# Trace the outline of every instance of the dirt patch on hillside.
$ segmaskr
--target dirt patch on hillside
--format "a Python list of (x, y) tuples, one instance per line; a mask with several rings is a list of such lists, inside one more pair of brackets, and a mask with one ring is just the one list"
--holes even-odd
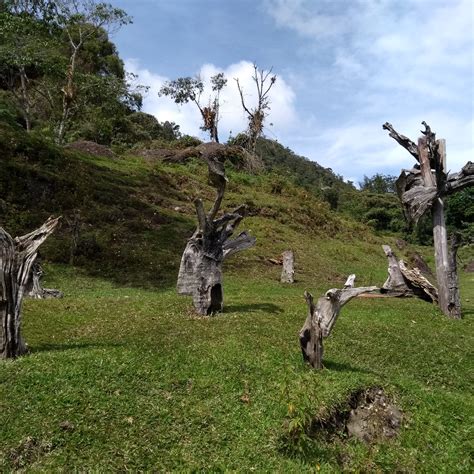
[(470, 273), (474, 273), (474, 260), (472, 260), (465, 265), (464, 269), (465, 271)]
[(116, 158), (116, 154), (112, 150), (106, 146), (91, 141), (83, 140), (73, 142), (67, 145), (66, 144), (66, 148), (74, 149), (84, 153), (86, 153), (97, 156), (104, 157), (112, 158)]

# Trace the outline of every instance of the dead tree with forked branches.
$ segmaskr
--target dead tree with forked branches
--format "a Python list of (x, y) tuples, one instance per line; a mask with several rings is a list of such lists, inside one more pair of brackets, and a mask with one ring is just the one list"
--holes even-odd
[(224, 260), (228, 257), (239, 251), (252, 247), (255, 243), (256, 239), (245, 232), (240, 233), (235, 239), (230, 238), (246, 214), (246, 206), (242, 205), (230, 213), (225, 213), (222, 217), (217, 217), (225, 192), (227, 180), (225, 175), (224, 162), (226, 154), (226, 146), (217, 144), (211, 144), (203, 151), (203, 157), (207, 160), (209, 173), (209, 180), (212, 185), (217, 188), (217, 196), (209, 212), (206, 214), (202, 200), (197, 198), (194, 202), (199, 225), (189, 240), (182, 256), (177, 285), (178, 293), (192, 296), (195, 309), (200, 315), (210, 315), (223, 310), (222, 265)]
[(461, 315), (457, 270), (450, 260), (444, 210), (444, 198), (474, 184), (474, 163), (468, 162), (459, 173), (448, 173), (446, 166), (446, 144), (444, 139), (436, 139), (435, 134), (426, 123), (422, 122), (425, 129), (416, 144), (405, 136), (398, 133), (389, 122), (383, 124), (383, 129), (388, 130), (390, 135), (414, 157), (418, 163), (410, 170), (402, 170), (396, 184), (398, 194), (408, 221), (416, 224), (421, 217), (431, 211), (432, 218), (439, 305), (444, 314), (450, 317), (459, 319)]
[(315, 369), (322, 369), (323, 347), (323, 339), (329, 336), (336, 322), (342, 308), (346, 304), (352, 299), (362, 294), (379, 290), (376, 286), (354, 288), (355, 275), (350, 275), (346, 282), (343, 289), (331, 289), (327, 291), (323, 297), (319, 298), (315, 305), (313, 297), (309, 292), (305, 291), (304, 296), (308, 306), (308, 316), (300, 332), (299, 337), (302, 352), (304, 361), (308, 363)]
[(275, 83), (277, 78), (276, 75), (272, 75), (272, 68), (267, 71), (258, 69), (257, 65), (253, 64), (254, 73), (252, 78), (255, 83), (257, 91), (257, 104), (253, 109), (246, 104), (244, 97), (244, 92), (238, 78), (235, 79), (239, 92), (242, 106), (247, 116), (248, 121), (247, 136), (247, 150), (251, 153), (255, 153), (257, 140), (261, 135), (263, 131), (263, 124), (270, 108), (269, 92)]
[(21, 311), (23, 298), (27, 290), (27, 286), (31, 276), (31, 270), (36, 261), (38, 248), (54, 230), (58, 224), (59, 218), (49, 218), (41, 227), (30, 233), (13, 239), (4, 229), (0, 227), (0, 359), (15, 358), (27, 352), (27, 347), (21, 335)]

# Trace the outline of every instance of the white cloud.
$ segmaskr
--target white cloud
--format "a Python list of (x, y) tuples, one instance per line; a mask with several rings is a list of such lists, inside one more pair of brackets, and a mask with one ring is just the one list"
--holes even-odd
[[(201, 98), (204, 105), (212, 94), (209, 83), (210, 77), (218, 73), (223, 72), (228, 80), (227, 86), (221, 93), (221, 100), (219, 132), (222, 141), (226, 141), (231, 131), (234, 136), (246, 128), (246, 119), (241, 104), (240, 96), (234, 78), (238, 78), (244, 93), (244, 98), (248, 107), (256, 106), (256, 97), (255, 84), (252, 79), (253, 69), (252, 62), (242, 61), (223, 69), (211, 64), (204, 64), (197, 73), (202, 79), (206, 86)], [(182, 132), (205, 139), (209, 138), (200, 130), (201, 120), (200, 114), (195, 104), (176, 105), (170, 98), (158, 96), (158, 92), (168, 78), (156, 74), (141, 66), (138, 61), (130, 59), (125, 62), (126, 70), (137, 74), (139, 83), (150, 87), (149, 91), (144, 100), (143, 111), (155, 115), (159, 121), (172, 121), (179, 124)], [(287, 132), (293, 128), (297, 119), (294, 105), (295, 95), (292, 89), (282, 77), (278, 75), (277, 80), (270, 93), (271, 102), (269, 114), (266, 124), (266, 132), (277, 135)]]
[(307, 86), (317, 91), (317, 100), (321, 103), (314, 115), (320, 114), (326, 121), (313, 117), (308, 123), (318, 123), (317, 133), (305, 126), (294, 141), (295, 150), (346, 176), (372, 175), (378, 172), (397, 174), (401, 167), (410, 167), (413, 159), (381, 129), (381, 124), (388, 120), (402, 133), (416, 140), (423, 120), (427, 121), (440, 137), (447, 139), (448, 165), (454, 172), (474, 156), (473, 129), (473, 99), (474, 65), (473, 0), (355, 0), (323, 1), (301, 0), (265, 0), (267, 11), (278, 26), (293, 31), (305, 41), (307, 54), (305, 58), (308, 64), (326, 62), (331, 66), (316, 72), (309, 67)]

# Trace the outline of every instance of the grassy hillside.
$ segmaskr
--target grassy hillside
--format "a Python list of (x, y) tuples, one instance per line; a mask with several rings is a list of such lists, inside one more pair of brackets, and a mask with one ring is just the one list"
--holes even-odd
[[(341, 472), (472, 472), (472, 365), (474, 280), (471, 274), (462, 274), (462, 297), (465, 319), (449, 321), (433, 306), (416, 299), (355, 299), (344, 308), (332, 335), (325, 343), (324, 370), (316, 373), (303, 364), (297, 336), (308, 312), (301, 293), (307, 288), (318, 296), (329, 288), (342, 284), (349, 273), (357, 273), (357, 284), (381, 284), (386, 276), (386, 262), (379, 244), (393, 241), (333, 212), (311, 192), (272, 172), (252, 176), (229, 167), (229, 185), (224, 204), (225, 209), (246, 202), (251, 213), (241, 225), (257, 237), (257, 245), (226, 262), (224, 281), (225, 311), (216, 317), (195, 318), (189, 298), (177, 296), (174, 287), (181, 253), (195, 223), (192, 199), (199, 195), (210, 204), (215, 191), (206, 184), (206, 166), (197, 160), (181, 166), (130, 156), (102, 158), (55, 148), (8, 126), (0, 130), (3, 153), (0, 163), (0, 224), (13, 234), (28, 232), (51, 214), (63, 214), (63, 226), (41, 251), (46, 262), (46, 286), (60, 288), (65, 294), (64, 300), (26, 300), (24, 310), (24, 335), (32, 353), (20, 359), (0, 363), (0, 471), (138, 471)], [(322, 433), (314, 430), (339, 410), (348, 410), (348, 401), (355, 392), (374, 386), (383, 388), (403, 411), (403, 423), (396, 439), (368, 444), (347, 437), (345, 433)], [(267, 261), (289, 247), (296, 251), (297, 284), (285, 287), (278, 282), (280, 268)], [(71, 219), (79, 210), (81, 231), (73, 266), (67, 264), (71, 251)]]

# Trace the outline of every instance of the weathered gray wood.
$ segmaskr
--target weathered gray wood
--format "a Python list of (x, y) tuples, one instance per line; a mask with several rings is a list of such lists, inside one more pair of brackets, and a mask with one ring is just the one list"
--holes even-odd
[(54, 219), (50, 218), (38, 229), (26, 235), (14, 239), (0, 226), (0, 359), (15, 358), (27, 352), (27, 347), (21, 335), (21, 314), (22, 302), (28, 282), (31, 277), (31, 269), (37, 257), (37, 251), (39, 247), (54, 230), (58, 224), (59, 218)]
[(319, 298), (315, 306), (311, 293), (305, 292), (305, 297), (309, 310), (306, 320), (299, 334), (300, 345), (303, 353), (303, 359), (316, 369), (322, 369), (322, 364), (323, 346), (322, 339), (330, 335), (342, 308), (346, 304), (352, 299), (362, 294), (380, 290), (376, 286), (366, 287), (339, 289), (334, 288), (327, 291), (323, 297)]
[(319, 370), (323, 368), (322, 360), (323, 356), (323, 340), (322, 331), (320, 326), (321, 320), (320, 315), (316, 313), (316, 308), (314, 304), (313, 296), (309, 292), (305, 291), (304, 296), (308, 306), (308, 315), (299, 335), (303, 358), (304, 361), (308, 363), (314, 368)]
[(418, 268), (409, 269), (403, 259), (398, 262), (401, 272), (408, 286), (414, 295), (426, 301), (434, 303), (438, 303), (438, 290), (422, 274)]
[(450, 238), (449, 255), (448, 253), (449, 265), (448, 279), (449, 293), (448, 310), (451, 318), (460, 319), (462, 315), (461, 308), (461, 303), (459, 289), (459, 282), (457, 270), (457, 253), (460, 242), (459, 235), (453, 233)]
[(280, 281), (283, 283), (294, 283), (294, 254), (292, 250), (288, 250), (283, 252), (282, 257), (283, 266)]
[(425, 121), (421, 123), (426, 127), (422, 132), (424, 136), (419, 139), (416, 148), (412, 141), (395, 131), (391, 125), (387, 123), (383, 125), (384, 129), (389, 130), (389, 135), (410, 152), (419, 161), (419, 169), (403, 170), (396, 184), (398, 194), (402, 203), (405, 215), (408, 220), (416, 224), (420, 218), (430, 210), (432, 215), (438, 297), (440, 309), (448, 316), (457, 318), (457, 309), (453, 314), (450, 310), (450, 302), (457, 301), (455, 286), (447, 280), (453, 281), (458, 279), (447, 275), (451, 275), (458, 270), (450, 268), (447, 234), (444, 213), (444, 196), (451, 194), (474, 184), (474, 166), (472, 162), (468, 162), (459, 173), (446, 174), (446, 147), (445, 140), (436, 140), (435, 135)]
[(344, 289), (353, 288), (355, 283), (356, 275), (354, 274), (350, 274), (352, 275), (349, 275), (344, 285)]
[(392, 296), (412, 296), (413, 292), (408, 286), (399, 267), (398, 261), (395, 255), (390, 246), (386, 245), (382, 245), (384, 252), (387, 257), (388, 261), (388, 277), (381, 289)]
[(54, 289), (43, 288), (40, 281), (44, 275), (44, 271), (37, 258), (33, 264), (31, 269), (29, 278), (27, 283), (25, 292), (28, 297), (35, 299), (41, 299), (62, 298), (64, 295), (60, 290)]
[(244, 231), (232, 240), (231, 238), (235, 230), (246, 214), (246, 206), (240, 206), (232, 212), (216, 218), (224, 196), (227, 180), (225, 175), (224, 162), (226, 155), (224, 145), (214, 144), (212, 147), (207, 147), (205, 157), (208, 163), (209, 177), (210, 183), (217, 188), (217, 197), (207, 216), (201, 199), (195, 199), (195, 205), (198, 222), (197, 228), (187, 244), (182, 257), (178, 276), (177, 289), (179, 294), (192, 296), (195, 309), (199, 314), (210, 315), (223, 310), (222, 265), (225, 259), (237, 252), (252, 247), (257, 240)]

